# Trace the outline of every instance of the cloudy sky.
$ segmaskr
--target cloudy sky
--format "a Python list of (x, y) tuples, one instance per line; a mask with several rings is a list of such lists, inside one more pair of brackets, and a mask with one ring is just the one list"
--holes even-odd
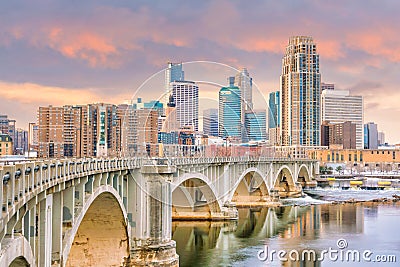
[[(257, 85), (260, 95), (279, 89), (279, 77), (281, 70), (281, 59), (289, 37), (295, 35), (308, 35), (314, 37), (320, 57), (320, 68), (323, 81), (334, 83), (338, 89), (350, 89), (352, 93), (364, 96), (365, 115), (364, 120), (378, 122), (378, 128), (386, 133), (389, 142), (400, 142), (400, 124), (397, 118), (400, 114), (400, 93), (398, 89), (400, 82), (400, 31), (400, 1), (392, 0), (331, 0), (277, 1), (273, 0), (231, 1), (224, 0), (182, 1), (170, 0), (166, 1), (124, 0), (115, 1), (95, 0), (32, 0), (0, 1), (0, 113), (4, 113), (17, 120), (17, 127), (26, 128), (29, 121), (36, 121), (37, 106), (104, 102), (117, 104), (138, 96), (148, 100), (159, 97), (162, 92), (163, 73), (155, 75), (156, 82), (150, 82), (137, 91), (140, 86), (147, 78), (163, 69), (168, 61), (176, 62), (209, 61), (222, 63), (236, 68), (247, 67)], [(224, 83), (230, 68), (209, 63), (185, 64), (185, 75), (189, 79)], [(203, 97), (213, 99), (219, 88), (205, 86), (200, 89)]]

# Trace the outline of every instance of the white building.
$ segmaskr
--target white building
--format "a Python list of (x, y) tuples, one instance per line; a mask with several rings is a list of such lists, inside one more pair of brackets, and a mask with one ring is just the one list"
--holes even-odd
[(177, 82), (171, 82), (172, 91), (173, 99), (175, 100), (176, 108), (176, 118), (179, 123), (179, 127), (189, 126), (193, 127), (194, 131), (198, 132), (199, 102), (199, 89), (198, 85), (194, 82), (188, 81), (181, 81)]
[(363, 149), (363, 96), (351, 96), (348, 90), (323, 90), (321, 96), (321, 117), (322, 121), (328, 121), (333, 124), (349, 121), (356, 124), (356, 149)]

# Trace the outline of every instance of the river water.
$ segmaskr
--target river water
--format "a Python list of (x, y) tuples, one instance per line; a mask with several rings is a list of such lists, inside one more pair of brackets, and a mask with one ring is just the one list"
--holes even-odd
[[(180, 266), (277, 266), (400, 266), (400, 204), (369, 203), (343, 204), (331, 204), (321, 200), (308, 198), (287, 201), (287, 206), (275, 208), (255, 208), (239, 209), (239, 221), (219, 222), (199, 221), (185, 222), (179, 221), (173, 222), (173, 231), (172, 235), (177, 244), (177, 252), (180, 256)], [(276, 255), (281, 251), (281, 259)], [(315, 251), (315, 261), (313, 257)]]

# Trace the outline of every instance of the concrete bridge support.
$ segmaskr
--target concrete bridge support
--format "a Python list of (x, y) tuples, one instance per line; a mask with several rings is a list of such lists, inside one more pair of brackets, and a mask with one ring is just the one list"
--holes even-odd
[(179, 266), (179, 257), (176, 253), (176, 243), (171, 239), (172, 221), (172, 194), (169, 182), (172, 180), (172, 174), (177, 171), (175, 167), (164, 165), (149, 166), (141, 167), (142, 181), (140, 190), (145, 190), (144, 194), (138, 194), (139, 202), (145, 209), (143, 214), (138, 218), (139, 224), (143, 227), (138, 227), (132, 244), (130, 262), (127, 266), (159, 266), (166, 267)]

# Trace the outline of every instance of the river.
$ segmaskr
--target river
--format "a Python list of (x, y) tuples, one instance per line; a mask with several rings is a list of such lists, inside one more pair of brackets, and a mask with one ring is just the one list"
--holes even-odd
[[(177, 252), (180, 257), (180, 266), (253, 266), (400, 266), (400, 204), (368, 203), (342, 204), (331, 204), (321, 200), (307, 199), (292, 200), (289, 205), (276, 208), (255, 208), (239, 209), (239, 220), (226, 222), (193, 221), (189, 222), (174, 221), (172, 235), (177, 244)], [(282, 250), (280, 258), (276, 255)]]

